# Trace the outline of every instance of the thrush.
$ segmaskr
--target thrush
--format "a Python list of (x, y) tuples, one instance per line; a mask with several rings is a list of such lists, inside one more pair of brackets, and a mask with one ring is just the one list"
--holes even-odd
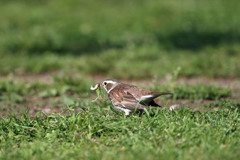
[(100, 86), (104, 87), (108, 94), (108, 98), (116, 109), (123, 111), (127, 117), (132, 111), (139, 110), (149, 109), (149, 106), (154, 107), (163, 107), (154, 101), (154, 99), (162, 95), (172, 95), (172, 93), (166, 92), (157, 92), (144, 89), (142, 89), (134, 85), (123, 83), (117, 80), (113, 79), (108, 79), (100, 83), (99, 83), (94, 87), (96, 88), (91, 87), (91, 90), (95, 90)]

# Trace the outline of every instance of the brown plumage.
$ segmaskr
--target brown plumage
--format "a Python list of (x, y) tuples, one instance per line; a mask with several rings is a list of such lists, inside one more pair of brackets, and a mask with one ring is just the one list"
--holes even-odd
[(159, 92), (151, 91), (139, 88), (136, 86), (123, 83), (120, 82), (116, 80), (110, 79), (109, 79), (102, 82), (102, 85), (108, 93), (108, 97), (114, 106), (116, 108), (125, 112), (126, 115), (130, 115), (128, 114), (136, 109), (139, 110), (147, 109), (150, 107), (148, 106), (157, 107), (162, 107), (154, 101), (154, 99), (161, 95), (171, 94), (173, 93)]
[[(168, 93), (156, 92), (147, 90), (139, 88), (135, 86), (122, 83), (121, 83), (111, 90), (108, 95), (110, 101), (113, 102), (115, 103), (113, 104), (122, 104), (124, 108), (131, 109), (135, 109), (137, 106), (137, 109), (144, 109), (144, 108), (148, 109), (148, 106), (158, 107), (162, 107), (160, 105), (156, 103), (153, 99), (154, 99), (161, 95), (171, 94), (172, 93)], [(150, 95), (153, 97), (149, 97), (147, 100), (143, 101), (143, 100), (141, 101), (142, 96), (147, 96)]]

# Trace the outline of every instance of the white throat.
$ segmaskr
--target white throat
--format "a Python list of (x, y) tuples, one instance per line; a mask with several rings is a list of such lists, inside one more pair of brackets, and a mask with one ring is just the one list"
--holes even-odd
[(110, 93), (111, 90), (115, 88), (115, 85), (113, 85), (113, 86), (109, 91), (108, 89), (107, 93)]

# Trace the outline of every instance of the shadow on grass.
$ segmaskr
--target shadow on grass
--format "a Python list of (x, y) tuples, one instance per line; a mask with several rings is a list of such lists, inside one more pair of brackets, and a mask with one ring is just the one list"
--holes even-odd
[(213, 32), (215, 31), (209, 32), (202, 32), (195, 30), (192, 30), (188, 31), (180, 31), (170, 34), (166, 35), (160, 34), (156, 34), (157, 39), (160, 44), (164, 47), (168, 49), (182, 49), (195, 50), (199, 50), (205, 47), (210, 46), (216, 46), (226, 44), (230, 44), (239, 43), (240, 41), (240, 33), (232, 31), (224, 32)]
[(17, 53), (20, 51), (29, 54), (42, 54), (46, 52), (50, 52), (61, 55), (66, 54), (78, 55), (82, 54), (95, 53), (104, 50), (112, 48), (122, 48), (124, 45), (124, 43), (117, 43), (110, 41), (111, 40), (101, 38), (94, 34), (86, 35), (82, 34), (70, 33), (71, 34), (66, 34), (61, 37), (64, 37), (60, 39), (57, 37), (51, 36), (46, 34), (41, 37), (37, 39), (31, 38), (29, 38), (28, 42), (22, 41), (16, 41), (5, 46), (6, 50), (11, 53)]
[[(11, 53), (17, 53), (20, 51), (31, 54), (41, 54), (46, 52), (50, 52), (58, 54), (70, 54), (75, 55), (100, 53), (100, 51), (111, 49), (118, 49), (126, 47), (129, 42), (129, 39), (119, 39), (115, 41), (110, 38), (102, 37), (97, 34), (87, 34), (89, 35), (81, 34), (77, 34), (73, 31), (69, 31), (69, 33), (64, 33), (61, 38), (53, 35), (45, 34), (38, 39), (32, 38), (34, 37), (29, 38), (28, 42), (22, 41), (14, 41), (13, 43), (9, 43), (5, 48)], [(226, 32), (213, 32), (215, 31), (207, 32), (203, 32), (196, 30), (191, 30), (187, 31), (182, 31), (172, 32), (168, 34), (162, 33), (158, 33), (154, 34), (156, 43), (159, 43), (163, 48), (168, 49), (176, 49), (199, 50), (208, 46), (215, 46), (227, 44), (232, 44), (240, 42), (240, 33), (232, 31)], [(138, 46), (143, 46), (146, 42), (144, 36), (143, 38), (134, 40), (130, 43), (134, 43)]]

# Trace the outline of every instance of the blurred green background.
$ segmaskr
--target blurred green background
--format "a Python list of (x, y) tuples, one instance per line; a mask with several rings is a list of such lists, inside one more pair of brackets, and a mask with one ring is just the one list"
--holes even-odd
[(14, 74), (15, 75), (51, 72), (60, 72), (85, 75), (99, 75), (105, 77), (111, 77), (125, 79), (136, 79), (161, 78), (174, 71), (177, 67), (181, 67), (180, 76), (190, 77), (195, 76), (200, 76), (213, 78), (220, 77), (240, 77), (240, 17), (240, 9), (238, 0), (203, 0), (199, 1), (193, 0), (124, 0), (120, 1), (116, 0), (104, 0), (100, 1), (88, 0), (0, 0), (0, 75)]

